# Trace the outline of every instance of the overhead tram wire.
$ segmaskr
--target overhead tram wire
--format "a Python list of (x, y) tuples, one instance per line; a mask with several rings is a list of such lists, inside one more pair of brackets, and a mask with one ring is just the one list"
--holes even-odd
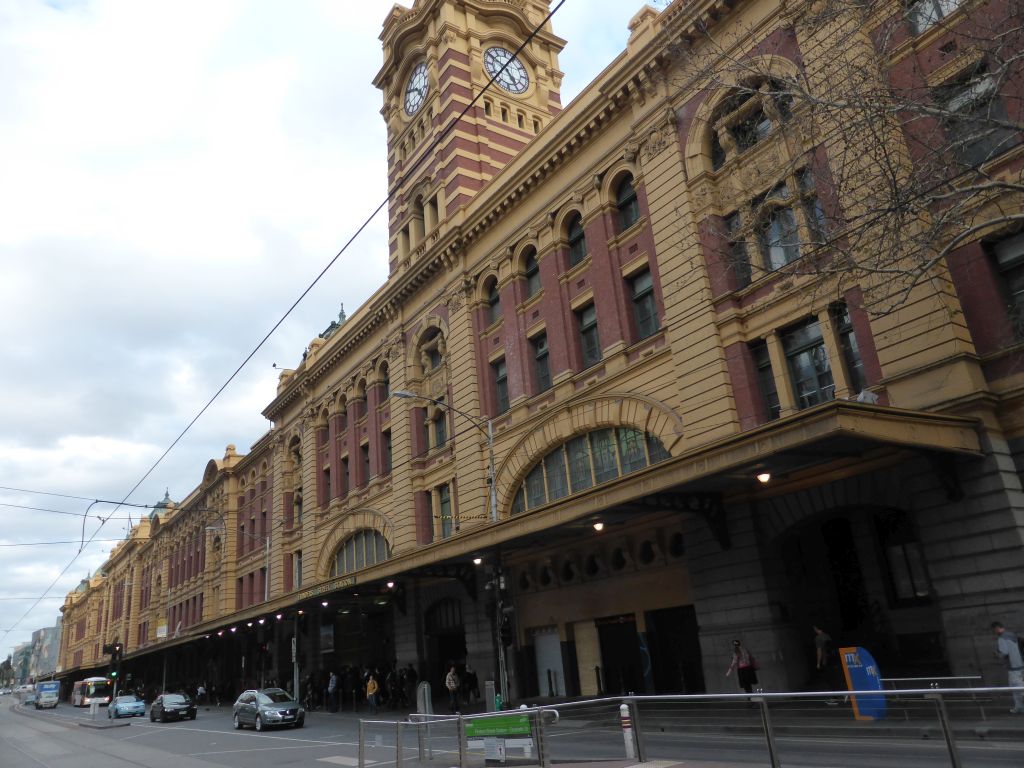
[[(21, 624), (56, 585), (76, 561), (85, 545), (92, 542), (107, 521), (113, 519), (113, 514), (120, 507), (128, 504), (127, 500), (156, 469), (218, 398), (337, 261), (385, 207), (391, 199), (392, 189), (387, 194), (308, 286), (289, 307), (213, 395), (129, 491), (107, 517), (101, 519), (101, 524), (87, 541), (83, 540), (82, 547), (54, 579), (37, 601), (18, 619), (12, 627), (4, 628), (0, 641)], [(427, 157), (431, 157), (441, 142), (490, 89), (511, 63), (539, 33), (567, 0), (561, 0), (556, 4), (518, 47), (513, 54), (491, 77), (482, 89), (462, 110), (457, 116), (441, 129), (418, 159), (402, 177), (410, 177)]]
[(35, 495), (42, 495), (86, 501), (92, 501), (94, 497), (87, 497), (60, 493), (10, 487), (4, 486), (0, 486), (0, 491), (10, 491)]
[[(78, 517), (87, 517), (89, 513), (54, 509), (0, 502), (0, 507), (57, 514)], [(108, 515), (107, 520), (131, 520), (135, 518), (129, 516), (117, 517), (109, 517)], [(134, 507), (151, 508), (153, 505), (129, 505)], [(100, 515), (96, 515), (96, 519), (103, 519)], [(117, 502), (107, 502), (111, 504)]]
[[(55, 545), (78, 544), (80, 540), (66, 540), (62, 541), (48, 541), (0, 543), (0, 547), (10, 548), (17, 547), (44, 546)], [(110, 539), (100, 539), (92, 538), (89, 543), (107, 543), (124, 541), (124, 538)]]

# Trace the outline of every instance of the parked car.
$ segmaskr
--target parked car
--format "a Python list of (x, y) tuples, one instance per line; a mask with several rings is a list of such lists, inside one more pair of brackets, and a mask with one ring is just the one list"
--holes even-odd
[(24, 706), (33, 705), (37, 705), (38, 699), (37, 695), (35, 690), (31, 690), (23, 694), (22, 703)]
[(288, 726), (300, 729), (304, 724), (305, 710), (288, 692), (279, 688), (266, 688), (261, 690), (247, 690), (240, 695), (233, 706), (233, 724), (235, 729), (239, 729), (246, 725), (252, 725), (258, 732), (269, 727)]
[(119, 695), (108, 706), (108, 718), (115, 719), (123, 717), (145, 716), (145, 702), (132, 695)]
[(197, 714), (197, 708), (194, 702), (186, 695), (165, 693), (157, 697), (151, 706), (149, 718), (152, 722), (161, 721), (190, 719), (195, 721)]

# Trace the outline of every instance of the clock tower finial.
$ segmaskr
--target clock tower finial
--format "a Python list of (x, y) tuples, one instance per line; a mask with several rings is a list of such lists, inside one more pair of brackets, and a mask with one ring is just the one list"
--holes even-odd
[[(465, 204), (526, 145), (561, 110), (558, 55), (566, 43), (551, 32), (548, 0), (416, 0), (411, 8), (395, 5), (385, 20), (381, 36), (385, 63), (373, 81), (385, 96), (382, 111), (388, 130), (390, 272), (400, 270), (423, 255), (435, 230), (443, 228), (449, 216)], [(473, 107), (462, 114), (477, 95)]]

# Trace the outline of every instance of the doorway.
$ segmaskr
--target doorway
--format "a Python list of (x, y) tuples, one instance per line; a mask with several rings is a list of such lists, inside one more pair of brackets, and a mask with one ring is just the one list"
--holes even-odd
[(460, 600), (453, 598), (445, 598), (433, 604), (426, 612), (424, 618), (424, 632), (426, 637), (427, 669), (428, 679), (436, 697), (445, 693), (444, 681), (450, 664), (454, 664), (461, 677), (463, 673), (467, 651), (465, 633)]
[(595, 621), (598, 630), (602, 662), (602, 682), (603, 692), (610, 695), (626, 695), (630, 693), (641, 693), (645, 691), (639, 638), (634, 614), (628, 614), (599, 619)]
[(646, 612), (647, 641), (651, 657), (651, 674), (655, 694), (693, 694), (706, 693), (695, 608), (692, 604)]

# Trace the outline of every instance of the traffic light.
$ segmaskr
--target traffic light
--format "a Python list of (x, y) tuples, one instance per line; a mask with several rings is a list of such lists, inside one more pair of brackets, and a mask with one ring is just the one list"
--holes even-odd
[(119, 676), (120, 670), (121, 657), (123, 652), (123, 644), (118, 642), (104, 646), (104, 652), (109, 652), (110, 656), (110, 676), (112, 680), (116, 682)]
[(506, 646), (511, 645), (513, 641), (513, 632), (511, 622), (508, 615), (503, 615), (499, 631), (501, 643)]

